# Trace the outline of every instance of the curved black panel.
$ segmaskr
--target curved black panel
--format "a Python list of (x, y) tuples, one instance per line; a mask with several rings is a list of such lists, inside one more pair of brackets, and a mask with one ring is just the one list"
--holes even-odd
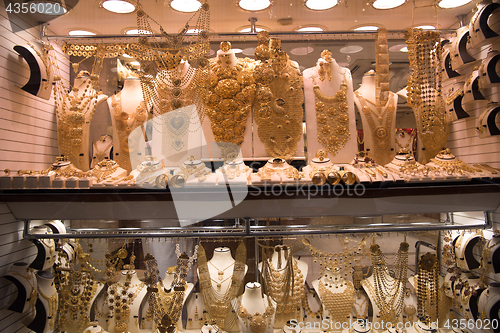
[(45, 263), (46, 251), (44, 245), (38, 240), (33, 240), (33, 243), (36, 245), (37, 249), (37, 255), (36, 257), (30, 265), (29, 267), (38, 270), (42, 270)]
[(472, 84), (472, 87), (471, 87), (474, 100), (485, 100), (485, 98), (482, 94), (479, 89), (479, 77), (476, 77)]
[(498, 62), (499, 60), (500, 62), (500, 54), (497, 54), (489, 60), (486, 71), (487, 71), (488, 78), (491, 83), (500, 83), (500, 78), (497, 73), (496, 70), (496, 66)]
[(40, 299), (37, 299), (35, 306), (36, 311), (36, 315), (32, 322), (28, 325), (26, 327), (37, 333), (43, 333), (46, 325), (47, 317), (47, 313), (45, 308), (43, 304)]
[(461, 119), (466, 118), (471, 116), (463, 109), (462, 104), (463, 95), (459, 95), (458, 97), (454, 99), (453, 104), (454, 111), (457, 117), (457, 119)]
[(495, 9), (500, 8), (500, 4), (498, 3), (493, 3), (485, 6), (485, 7), (480, 15), (479, 20), (479, 26), (481, 31), (485, 37), (485, 39), (494, 38), (492, 37), (500, 36), (495, 32), (489, 27), (488, 22), (489, 17), (493, 12)]
[(491, 111), (490, 112), (488, 116), (487, 121), (488, 129), (490, 133), (490, 135), (500, 135), (500, 129), (497, 127), (495, 119), (496, 119), (496, 115), (500, 112), (500, 107), (497, 107)]
[(14, 277), (12, 276), (7, 275), (3, 277), (10, 281), (16, 286), (17, 290), (17, 297), (14, 301), (7, 309), (16, 312), (21, 313), (23, 312), (26, 301), (26, 294), (27, 294), (24, 286), (21, 282)]
[(446, 73), (449, 78), (452, 78), (460, 76), (460, 74), (452, 69), (451, 62), (451, 57), (450, 53), (448, 53), (445, 58), (445, 63), (444, 61), (445, 69)]
[(42, 80), (40, 67), (34, 55), (26, 48), (22, 46), (16, 45), (13, 49), (23, 57), (28, 64), (30, 69), (30, 77), (28, 82), (21, 89), (31, 94), (36, 96), (40, 89)]
[(467, 50), (467, 43), (469, 36), (469, 32), (467, 31), (461, 38), (459, 42), (458, 49), (459, 54), (462, 59), (464, 64), (466, 64), (472, 62), (476, 60), (475, 58), (471, 56)]

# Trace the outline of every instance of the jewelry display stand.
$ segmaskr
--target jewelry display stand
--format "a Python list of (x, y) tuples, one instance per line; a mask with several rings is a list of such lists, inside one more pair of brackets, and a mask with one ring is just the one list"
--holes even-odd
[[(478, 308), (481, 320), (489, 319), (491, 324), (492, 320), (497, 320), (497, 323), (500, 319), (499, 317), (500, 301), (500, 283), (496, 282), (492, 282), (487, 289), (482, 292), (478, 302)], [(489, 333), (497, 332), (497, 330), (492, 329), (490, 324), (489, 330), (484, 330)]]
[[(354, 303), (355, 299), (355, 290), (352, 283), (344, 278), (340, 272), (325, 266), (325, 274), (318, 280), (314, 280), (312, 283), (313, 288), (317, 291), (323, 307), (323, 318), (325, 318), (339, 324), (352, 322), (352, 308), (350, 305)], [(337, 327), (330, 327), (329, 331), (342, 331), (342, 326)]]
[(395, 140), (396, 144), (396, 148), (398, 152), (402, 149), (407, 149), (412, 156), (414, 155), (413, 149), (415, 140), (416, 140), (416, 129), (403, 129), (399, 128), (401, 129), (396, 129)]
[(104, 330), (101, 326), (97, 324), (94, 324), (90, 326), (86, 328), (86, 330), (82, 333), (109, 333), (108, 331)]
[[(46, 316), (43, 320), (43, 324), (42, 322), (37, 323), (38, 328), (42, 328), (39, 332), (53, 332), (55, 328), (55, 321), (57, 316), (58, 306), (58, 294), (54, 285), (54, 277), (52, 273), (47, 271), (41, 271), (36, 273), (37, 285), (38, 299), (43, 305)], [(38, 318), (38, 312), (37, 315)]]
[(185, 305), (187, 314), (187, 318), (185, 330), (189, 330), (194, 329), (199, 329), (203, 326), (204, 320), (204, 316), (205, 312), (203, 306), (200, 294), (198, 293), (190, 293), (190, 295), (186, 301)]
[(478, 49), (487, 43), (491, 43), (491, 39), (497, 39), (500, 32), (499, 18), (500, 14), (499, 7), (500, 9), (500, 4), (494, 3), (490, 0), (485, 0), (478, 3), (476, 12), (470, 21), (468, 28), (470, 37), (468, 43), (469, 48)]
[[(162, 105), (158, 106), (161, 109), (165, 109), (165, 112), (148, 121), (146, 127), (152, 126), (152, 137), (150, 141), (153, 156), (157, 156), (159, 160), (163, 159), (165, 167), (178, 167), (180, 161), (190, 155), (202, 156), (202, 147), (206, 146), (206, 143), (198, 110), (194, 100), (175, 100), (179, 105), (171, 105), (167, 99), (162, 102), (169, 104), (164, 107)], [(185, 77), (191, 72), (189, 63), (183, 60), (175, 70), (180, 71), (181, 77)], [(194, 73), (187, 82), (181, 82), (180, 90), (191, 90), (190, 85), (197, 73)], [(168, 91), (170, 88), (163, 87), (160, 91)], [(166, 72), (161, 75), (168, 77), (171, 75)], [(170, 93), (177, 92), (174, 87)], [(193, 96), (195, 100), (199, 96)]]
[(469, 30), (467, 26), (463, 26), (457, 30), (457, 37), (452, 40), (450, 48), (451, 64), (452, 70), (457, 72), (462, 75), (466, 75), (470, 70), (472, 68), (479, 65), (477, 60), (471, 55), (467, 49), (467, 43), (469, 36)]
[(29, 267), (27, 263), (19, 262), (15, 262), (11, 267), (7, 273), (3, 277), (12, 282), (15, 286), (17, 290), (17, 295), (14, 293), (7, 309), (16, 312), (25, 314), (30, 312), (33, 317), (35, 313), (35, 305), (37, 298), (37, 281), (33, 269)]
[(372, 183), (374, 182), (395, 181), (395, 177), (387, 170), (383, 167), (378, 165), (366, 152), (362, 151), (357, 153), (353, 160), (350, 164), (354, 169), (357, 177), (361, 182), (368, 182)]
[(479, 311), (478, 310), (478, 299), (480, 295), (484, 289), (482, 281), (480, 281), (479, 277), (470, 277), (467, 281), (466, 285), (461, 291), (460, 299), (461, 315), (467, 320), (477, 320)]
[[(90, 147), (89, 136), (90, 124), (94, 113), (90, 111), (85, 113), (85, 118), (81, 127), (81, 143), (73, 156), (67, 156), (76, 168), (85, 171), (89, 170), (90, 162)], [(84, 91), (84, 89), (90, 82), (89, 76), (83, 75), (75, 78), (73, 85), (74, 89), (79, 89), (76, 93), (73, 91), (68, 94), (71, 96), (77, 97), (88, 96), (92, 96), (92, 94), (97, 92)], [(84, 101), (90, 104), (88, 108), (91, 110), (96, 108), (109, 97), (103, 94), (99, 94), (96, 99), (92, 98), (89, 102), (89, 97), (85, 97)], [(61, 108), (65, 108), (69, 109), (71, 107), (67, 101), (65, 106), (58, 105), (57, 113), (62, 115), (63, 111)], [(61, 143), (59, 143), (60, 150), (60, 154), (64, 153), (61, 149)], [(71, 141), (70, 137), (65, 140)], [(69, 126), (69, 124), (64, 124), (64, 126)], [(70, 141), (69, 145), (73, 145)]]
[(462, 105), (464, 94), (464, 88), (465, 82), (459, 81), (448, 86), (444, 91), (448, 91), (448, 95), (444, 94), (445, 102), (445, 106), (448, 113), (449, 120), (452, 121), (456, 120), (471, 117), (464, 109)]
[(93, 142), (92, 147), (92, 157), (91, 168), (94, 168), (97, 164), (99, 162), (106, 159), (108, 160), (111, 159), (111, 155), (113, 148), (113, 138), (108, 135), (102, 135), (99, 139)]
[(483, 60), (478, 70), (479, 84), (479, 88), (483, 95), (488, 97), (489, 100), (495, 102), (500, 102), (500, 96), (499, 98), (500, 90), (500, 53), (491, 49)]
[[(205, 176), (211, 175), (212, 173), (211, 169), (207, 167), (202, 161), (197, 159), (192, 155), (188, 160), (181, 164), (179, 170), (174, 171), (174, 176), (181, 176), (185, 182), (185, 186), (199, 186), (200, 183), (202, 183), (199, 179)], [(172, 181), (173, 187), (176, 184)]]
[(249, 167), (244, 164), (243, 159), (239, 158), (232, 161), (226, 162), (223, 166), (216, 170), (217, 180), (218, 185), (230, 184), (235, 185), (245, 185), (249, 184), (249, 179), (252, 171)]
[(462, 105), (463, 109), (467, 112), (471, 112), (477, 109), (483, 109), (489, 102), (484, 96), (481, 92), (479, 88), (479, 74), (478, 70), (474, 70), (464, 85), (464, 96), (462, 100)]
[(145, 160), (136, 167), (130, 174), (134, 177), (136, 185), (146, 188), (150, 188), (155, 187), (157, 178), (162, 175), (166, 172), (162, 165), (155, 156), (147, 155), (149, 156), (145, 156)]
[(434, 172), (434, 174), (438, 174), (447, 179), (463, 179), (472, 178), (475, 169), (470, 168), (467, 164), (459, 160), (453, 155), (449, 149), (446, 149), (437, 154), (435, 158), (432, 158), (430, 162), (426, 164), (426, 166), (432, 168)]
[(261, 184), (265, 182), (276, 183), (280, 184), (285, 183), (294, 183), (301, 178), (301, 177), (297, 169), (288, 164), (284, 159), (278, 158), (269, 159), (267, 163), (261, 168), (259, 170), (257, 174), (251, 174), (252, 184)]
[[(305, 115), (307, 130), (308, 161), (312, 160), (319, 149), (327, 150), (330, 157), (337, 163), (348, 163), (357, 149), (356, 127), (352, 78), (349, 69), (339, 66), (329, 51), (322, 51), (326, 59), (319, 58), (315, 67), (304, 70), (303, 74), (304, 84), (304, 93)], [(323, 73), (327, 72), (326, 79)], [(326, 146), (320, 140), (326, 142)], [(328, 148), (334, 148), (335, 152)], [(324, 67), (328, 67), (325, 72)], [(341, 103), (346, 103), (344, 107)]]
[(337, 168), (335, 168), (333, 163), (328, 157), (328, 153), (324, 150), (320, 150), (316, 153), (316, 157), (312, 159), (308, 165), (303, 168), (303, 176), (302, 180), (307, 182), (311, 182), (319, 186), (324, 184), (327, 182), (332, 185), (336, 185), (340, 182), (341, 178)]
[(491, 136), (500, 135), (500, 129), (497, 124), (497, 116), (500, 112), (500, 103), (490, 103), (480, 115), (478, 119), (477, 131), (480, 138), (487, 138)]
[(398, 96), (394, 93), (390, 93), (386, 106), (379, 109), (375, 104), (376, 88), (376, 76), (374, 71), (369, 71), (363, 76), (361, 86), (354, 94), (354, 101), (357, 107), (362, 121), (364, 132), (364, 145), (365, 149), (375, 160), (379, 165), (384, 165), (390, 162), (393, 158), (395, 154), (394, 146), (395, 142), (396, 114)]
[(473, 254), (473, 250), (475, 246), (482, 238), (481, 234), (474, 232), (465, 232), (460, 235), (455, 244), (455, 253), (457, 260), (457, 266), (465, 271), (470, 271), (479, 267), (480, 267), (480, 262), (475, 258)]
[(274, 320), (276, 305), (274, 301), (269, 296), (263, 295), (260, 283), (254, 282), (250, 282), (245, 285), (245, 289), (242, 296), (232, 301), (233, 310), (237, 313), (240, 332), (245, 333), (273, 333)]
[[(119, 280), (112, 286), (116, 286), (114, 289), (115, 294), (109, 295), (109, 287), (108, 289), (108, 302), (105, 306), (105, 312), (114, 313), (113, 317), (109, 317), (107, 330), (111, 333), (120, 332), (140, 333), (140, 330), (138, 320), (141, 305), (145, 296), (146, 296), (147, 290), (144, 283), (138, 279), (136, 271), (122, 271)], [(110, 307), (113, 303), (109, 301), (110, 298), (114, 298), (117, 294), (128, 301), (122, 304), (127, 304), (128, 310), (118, 313), (115, 308), (110, 312)], [(124, 284), (128, 282), (128, 287)], [(117, 330), (119, 326), (121, 330)]]
[[(251, 105), (255, 88), (254, 84), (238, 84), (239, 88), (237, 93), (233, 95), (228, 99), (225, 93), (232, 94), (228, 87), (231, 82), (242, 82), (251, 78), (251, 74), (253, 69), (254, 61), (248, 58), (242, 59), (237, 58), (234, 50), (230, 49), (230, 43), (226, 42), (222, 42), (215, 58), (211, 59), (211, 68), (216, 71), (215, 76), (219, 71), (223, 73), (218, 80), (214, 90), (215, 95), (224, 95), (219, 98), (227, 98), (224, 100), (234, 102), (237, 98), (239, 103), (243, 103), (243, 106), (238, 106), (238, 110), (231, 110), (229, 105), (218, 106), (212, 110), (217, 113), (228, 112), (221, 108), (228, 107), (234, 118), (222, 118), (225, 119), (231, 119), (230, 122), (235, 124), (227, 128), (222, 128), (223, 124), (214, 127), (210, 118), (207, 114), (202, 125), (203, 131), (207, 145), (203, 147), (202, 160), (223, 160), (228, 157), (223, 155), (223, 151), (217, 144), (217, 140), (213, 131), (215, 127), (217, 131), (223, 129), (217, 136), (226, 144), (232, 144), (235, 146), (234, 140), (239, 140), (237, 134), (226, 141), (223, 139), (225, 134), (229, 131), (236, 131), (235, 121), (237, 112), (241, 111), (241, 117), (246, 117), (246, 121), (239, 125), (243, 127), (244, 134), (242, 137), (242, 142), (239, 147), (241, 155), (243, 159), (252, 159), (253, 155), (252, 142), (252, 126)], [(234, 75), (227, 76), (233, 68), (235, 71)], [(244, 103), (238, 99), (248, 99), (248, 104)]]
[(97, 166), (92, 170), (92, 186), (95, 187), (105, 186), (105, 183), (113, 179), (117, 180), (126, 176), (128, 171), (118, 166), (117, 162), (112, 160), (108, 161), (104, 160), (104, 161), (99, 162)]
[[(33, 261), (30, 265), (30, 268), (43, 271), (47, 270), (53, 266), (57, 255), (55, 249), (55, 241), (52, 239), (40, 239), (38, 240), (33, 240), (33, 242), (37, 248), (37, 255)], [(52, 234), (52, 230), (44, 226), (36, 226), (31, 229), (32, 234)]]

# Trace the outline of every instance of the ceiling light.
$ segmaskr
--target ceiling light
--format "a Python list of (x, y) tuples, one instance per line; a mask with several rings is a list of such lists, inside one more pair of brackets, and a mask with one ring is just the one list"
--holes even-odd
[(133, 57), (125, 53), (121, 55), (124, 57), (127, 58), (133, 58)]
[(312, 10), (326, 10), (331, 8), (337, 5), (338, 4), (338, 0), (305, 0), (304, 5), (308, 8)]
[(372, 4), (372, 6), (376, 9), (390, 9), (395, 8), (402, 5), (407, 1), (405, 0), (375, 0)]
[(340, 49), (340, 52), (346, 54), (357, 53), (363, 50), (363, 47), (358, 45), (349, 45)]
[(97, 34), (95, 33), (90, 31), (84, 30), (72, 30), (68, 32), (68, 35), (73, 36), (92, 36)]
[(353, 29), (353, 31), (377, 31), (379, 27), (378, 26), (374, 26), (370, 25), (368, 26), (364, 26), (358, 27)]
[(300, 47), (294, 48), (290, 50), (290, 53), (294, 55), (306, 55), (313, 52), (314, 50), (312, 47), (308, 46), (306, 47)]
[(124, 33), (128, 35), (134, 35), (149, 34), (153, 34), (151, 33), (153, 32), (149, 31), (135, 28), (125, 29)]
[(194, 12), (198, 10), (201, 6), (201, 3), (197, 0), (173, 0), (170, 2), (170, 6), (175, 10), (182, 12)]
[(140, 66), (140, 63), (137, 61), (133, 61), (129, 63), (131, 64), (129, 65), (136, 66)]
[(239, 0), (238, 2), (238, 6), (245, 10), (252, 11), (258, 11), (263, 10), (269, 7), (271, 4), (270, 0)]
[[(237, 29), (236, 28), (236, 32), (245, 33), (250, 33), (251, 31), (251, 26), (244, 26)], [(270, 29), (266, 27), (262, 26), (256, 26), (255, 29), (256, 32), (265, 31), (270, 31)]]
[(321, 32), (325, 31), (325, 29), (321, 27), (317, 26), (305, 26), (295, 30), (298, 32)]
[(106, 0), (101, 3), (102, 7), (107, 10), (114, 13), (118, 13), (122, 14), (131, 13), (135, 11), (136, 7), (135, 5), (127, 1), (121, 0)]
[(473, 0), (440, 0), (442, 1), (438, 1), (437, 6), (444, 9), (455, 8), (469, 3)]
[(401, 49), (407, 47), (407, 44), (398, 44), (391, 46), (388, 50), (391, 52), (401, 52)]
[(429, 30), (435, 30), (436, 28), (435, 26), (429, 25), (423, 25), (415, 27), (418, 29)]
[[(68, 11), (68, 7), (64, 4), (56, 1), (46, 0), (42, 0), (40, 1), (28, 1), (27, 3), (30, 9), (33, 8), (36, 10), (36, 13), (53, 16), (60, 16), (66, 14)], [(30, 14), (35, 14), (34, 12)]]
[(408, 52), (408, 48), (406, 45), (404, 48), (403, 46), (400, 50), (400, 52), (407, 53)]

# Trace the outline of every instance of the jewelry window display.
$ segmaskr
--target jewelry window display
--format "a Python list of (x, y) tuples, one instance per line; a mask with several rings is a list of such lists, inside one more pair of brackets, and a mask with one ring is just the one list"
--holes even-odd
[(280, 158), (275, 158), (269, 160), (263, 167), (258, 170), (257, 175), (260, 176), (261, 181), (269, 181), (281, 183), (286, 182), (290, 180), (299, 180), (301, 177), (299, 171), (292, 166), (287, 163), (284, 159)]
[(93, 142), (92, 147), (93, 155), (91, 164), (91, 168), (94, 168), (100, 161), (104, 160), (108, 160), (112, 159), (113, 142), (113, 138), (107, 135), (102, 135), (99, 139)]
[(328, 157), (328, 153), (322, 149), (316, 152), (316, 156), (310, 163), (309, 165), (303, 168), (305, 174), (308, 174), (310, 179), (313, 184), (320, 186), (327, 182), (332, 185), (336, 185), (340, 183), (342, 177), (336, 169), (331, 161)]
[(406, 181), (419, 180), (423, 180), (424, 178), (431, 177), (434, 179), (434, 175), (433, 168), (418, 163), (408, 149), (404, 148), (398, 151), (398, 153), (391, 162), (385, 165), (385, 168), (394, 173)]
[(281, 158), (288, 160), (294, 156), (297, 149), (297, 144), (302, 135), (303, 105), (303, 82), (298, 69), (281, 48), (281, 41), (272, 37), (269, 42), (270, 59), (256, 66), (253, 75), (257, 88), (254, 103), (254, 117), (258, 126), (257, 130), (259, 138), (265, 145), (268, 155), (274, 158)]
[(239, 320), (240, 328), (241, 333), (257, 333), (272, 332), (276, 305), (275, 304), (269, 295), (262, 295), (261, 287), (259, 283), (250, 283), (252, 282), (246, 284), (244, 294), (233, 301), (233, 307), (236, 311)]

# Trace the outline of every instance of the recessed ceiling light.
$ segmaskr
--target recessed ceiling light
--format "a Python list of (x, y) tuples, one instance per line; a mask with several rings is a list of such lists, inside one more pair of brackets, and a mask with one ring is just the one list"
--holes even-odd
[(326, 10), (331, 8), (337, 5), (338, 4), (338, 0), (305, 0), (304, 5), (308, 8), (314, 10)]
[[(251, 31), (251, 26), (244, 26), (237, 29), (236, 28), (236, 32), (245, 33), (250, 33)], [(266, 27), (262, 26), (256, 26), (255, 29), (256, 32), (265, 31), (270, 31), (270, 29)]]
[(321, 32), (325, 31), (325, 29), (321, 27), (317, 26), (305, 26), (295, 30), (298, 32)]
[[(33, 1), (29, 1), (27, 2), (29, 9), (33, 8), (37, 10), (35, 11), (41, 13), (39, 14), (54, 16), (60, 16), (65, 14), (68, 12), (68, 8), (66, 4), (62, 4), (58, 2), (49, 0), (44, 0), (46, 1), (41, 0), (37, 1)], [(39, 10), (43, 8), (43, 12)]]
[(435, 30), (436, 28), (435, 26), (429, 25), (423, 25), (415, 27), (418, 29), (429, 30)]
[(367, 25), (369, 26), (364, 26), (358, 27), (353, 29), (353, 31), (377, 31), (379, 27), (377, 26)]
[(402, 5), (407, 1), (405, 0), (375, 0), (372, 5), (375, 9), (390, 9), (395, 8)]
[(363, 50), (363, 47), (358, 45), (347, 45), (349, 46), (342, 47), (340, 50), (340, 52), (346, 54), (357, 53)]
[(121, 55), (124, 57), (127, 58), (133, 58), (133, 57), (125, 53)]
[(187, 13), (196, 11), (201, 7), (201, 3), (197, 0), (173, 0), (170, 2), (170, 6), (175, 10), (182, 12), (187, 12)]
[(153, 34), (151, 33), (153, 32), (140, 29), (134, 28), (130, 28), (132, 29), (127, 29), (123, 32), (128, 35), (138, 35), (149, 34)]
[(399, 51), (405, 53), (409, 52), (408, 51), (408, 47), (406, 46), (402, 47)]
[(89, 36), (96, 35), (96, 33), (90, 31), (84, 30), (72, 30), (68, 32), (68, 35), (73, 36)]
[(107, 10), (114, 13), (118, 13), (122, 14), (131, 13), (135, 11), (136, 7), (135, 5), (127, 1), (121, 0), (106, 0), (101, 3), (102, 7)]
[(306, 47), (300, 47), (294, 48), (290, 50), (290, 53), (294, 55), (306, 55), (313, 52), (314, 50), (312, 47), (308, 46)]
[(401, 49), (406, 48), (407, 48), (407, 44), (399, 44), (391, 46), (388, 50), (391, 52), (401, 52)]
[(455, 8), (469, 3), (473, 0), (440, 0), (442, 1), (438, 1), (437, 6), (444, 9)]
[(263, 10), (267, 8), (271, 5), (271, 1), (269, 0), (239, 0), (238, 2), (238, 6), (245, 10), (252, 11), (258, 11)]

